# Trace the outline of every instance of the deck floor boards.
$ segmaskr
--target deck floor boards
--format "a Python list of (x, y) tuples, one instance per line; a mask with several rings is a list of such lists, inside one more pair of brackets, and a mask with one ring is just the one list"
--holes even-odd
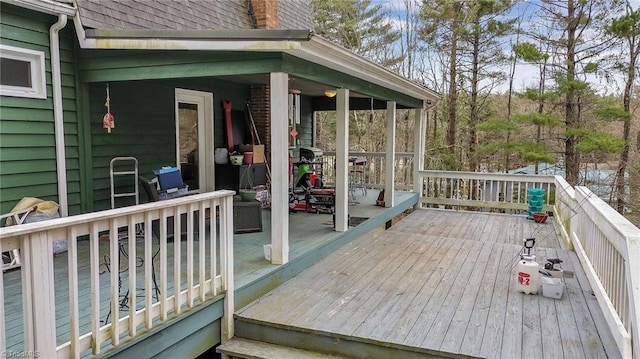
[[(376, 229), (356, 239), (261, 298), (237, 311), (238, 318), (259, 322), (272, 323), (280, 327), (333, 334), (337, 337), (425, 350), (463, 355), (496, 358), (619, 357), (606, 327), (597, 322), (602, 316), (574, 253), (562, 249), (554, 223), (537, 224), (521, 216), (422, 209), (414, 212), (386, 231)], [(534, 250), (540, 263), (554, 257), (563, 259), (562, 268), (575, 273), (574, 278), (567, 278), (562, 298), (558, 300), (518, 292), (515, 285), (518, 254), (523, 246), (523, 238), (532, 236), (543, 239)]]

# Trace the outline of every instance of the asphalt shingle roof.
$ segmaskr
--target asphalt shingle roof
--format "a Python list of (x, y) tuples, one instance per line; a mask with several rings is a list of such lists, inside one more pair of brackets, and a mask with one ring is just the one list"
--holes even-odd
[[(141, 29), (164, 30), (222, 30), (249, 29), (253, 27), (246, 0), (77, 0), (79, 11), (83, 27), (104, 30), (128, 30)], [(280, 0), (278, 16), (280, 29), (292, 29), (307, 30), (311, 28), (310, 6), (308, 0)]]

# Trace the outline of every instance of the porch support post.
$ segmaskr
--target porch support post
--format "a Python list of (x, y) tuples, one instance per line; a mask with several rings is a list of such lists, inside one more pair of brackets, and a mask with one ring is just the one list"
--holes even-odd
[(271, 207), (271, 260), (273, 264), (284, 264), (288, 262), (289, 248), (289, 215), (288, 192), (288, 140), (287, 112), (288, 92), (288, 74), (277, 72), (270, 74), (270, 111), (271, 115), (270, 122), (271, 140), (270, 144), (271, 152), (270, 164), (271, 168), (271, 194), (272, 198)]
[(56, 344), (55, 296), (52, 242), (45, 232), (37, 232), (31, 235), (23, 237), (21, 241), (23, 303), (24, 345), (25, 352), (37, 353), (41, 358), (50, 358), (57, 357)]
[(235, 332), (234, 322), (235, 304), (234, 264), (233, 225), (233, 197), (227, 195), (221, 203), (224, 210), (222, 220), (225, 224), (221, 226), (221, 243), (220, 256), (222, 260), (221, 267), (222, 278), (225, 292), (224, 304), (224, 311), (222, 319), (222, 330), (221, 341), (226, 342), (234, 336)]
[(335, 230), (342, 233), (348, 229), (348, 159), (349, 121), (349, 89), (338, 89), (336, 97), (336, 119), (337, 123), (336, 146), (336, 181), (335, 225)]
[(388, 101), (387, 104), (387, 113), (386, 136), (386, 149), (385, 172), (385, 194), (384, 199), (386, 208), (393, 207), (394, 203), (394, 193), (395, 171), (394, 164), (395, 166), (395, 150), (396, 106), (396, 102)]
[[(423, 184), (419, 172), (424, 169), (424, 156), (426, 137), (424, 133), (426, 126), (426, 111), (422, 108), (416, 108), (414, 111), (415, 116), (414, 135), (414, 151), (413, 168), (413, 191), (419, 194), (419, 198), (423, 197), (422, 190)], [(420, 200), (416, 206), (420, 208)]]

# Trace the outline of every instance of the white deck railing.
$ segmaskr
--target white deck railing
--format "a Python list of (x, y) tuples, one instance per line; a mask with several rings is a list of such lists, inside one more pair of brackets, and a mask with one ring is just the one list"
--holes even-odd
[(567, 230), (572, 243), (586, 273), (592, 288), (623, 358), (640, 358), (640, 230), (607, 204), (585, 187), (576, 187), (573, 201), (567, 201), (572, 209), (569, 217), (570, 223)]
[(450, 171), (420, 171), (420, 172), (421, 204), (428, 206), (449, 206), (455, 208), (463, 208), (467, 207), (480, 208), (491, 210), (511, 210), (524, 211), (528, 209), (528, 188), (544, 188), (544, 210), (551, 210), (555, 196), (555, 184), (553, 176), (515, 175), (499, 173), (458, 172)]
[[(169, 200), (33, 223), (0, 228), (0, 252), (20, 248), (22, 261), (21, 275), (24, 328), (24, 343), (15, 353), (31, 353), (43, 358), (76, 358), (88, 354), (98, 355), (128, 342), (193, 308), (225, 295), (225, 315), (223, 319), (223, 339), (233, 336), (233, 211), (232, 191), (218, 191)], [(62, 271), (54, 267), (52, 244), (57, 240), (66, 240), (68, 244), (66, 278), (53, 278)], [(56, 318), (57, 306), (64, 305), (56, 295), (68, 285), (68, 318)], [(0, 315), (0, 348), (7, 348), (5, 314)], [(4, 306), (5, 298), (13, 293), (3, 293), (3, 276), (0, 276), (0, 302)], [(69, 325), (67, 330), (57, 333), (56, 320)], [(125, 290), (133, 294), (123, 299)], [(105, 321), (105, 311), (111, 319)], [(178, 234), (171, 239), (172, 230)], [(109, 269), (104, 271), (105, 261)], [(80, 262), (86, 266), (79, 268)]]
[[(386, 155), (384, 152), (361, 152), (349, 151), (349, 158), (358, 158), (359, 162), (364, 159), (364, 164), (361, 169), (363, 172), (364, 186), (368, 188), (380, 189), (384, 188)], [(395, 157), (395, 188), (401, 190), (411, 190), (413, 187), (413, 162), (414, 154), (409, 152), (396, 152)], [(323, 153), (323, 176), (329, 186), (335, 184), (335, 152), (331, 151)]]

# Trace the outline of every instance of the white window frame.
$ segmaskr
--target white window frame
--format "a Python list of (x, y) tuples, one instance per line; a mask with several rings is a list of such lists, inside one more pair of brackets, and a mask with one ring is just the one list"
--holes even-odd
[(43, 99), (47, 98), (45, 67), (45, 56), (44, 52), (5, 45), (0, 44), (0, 57), (27, 62), (30, 64), (31, 72), (31, 87), (0, 85), (0, 95), (5, 96), (21, 97)]

